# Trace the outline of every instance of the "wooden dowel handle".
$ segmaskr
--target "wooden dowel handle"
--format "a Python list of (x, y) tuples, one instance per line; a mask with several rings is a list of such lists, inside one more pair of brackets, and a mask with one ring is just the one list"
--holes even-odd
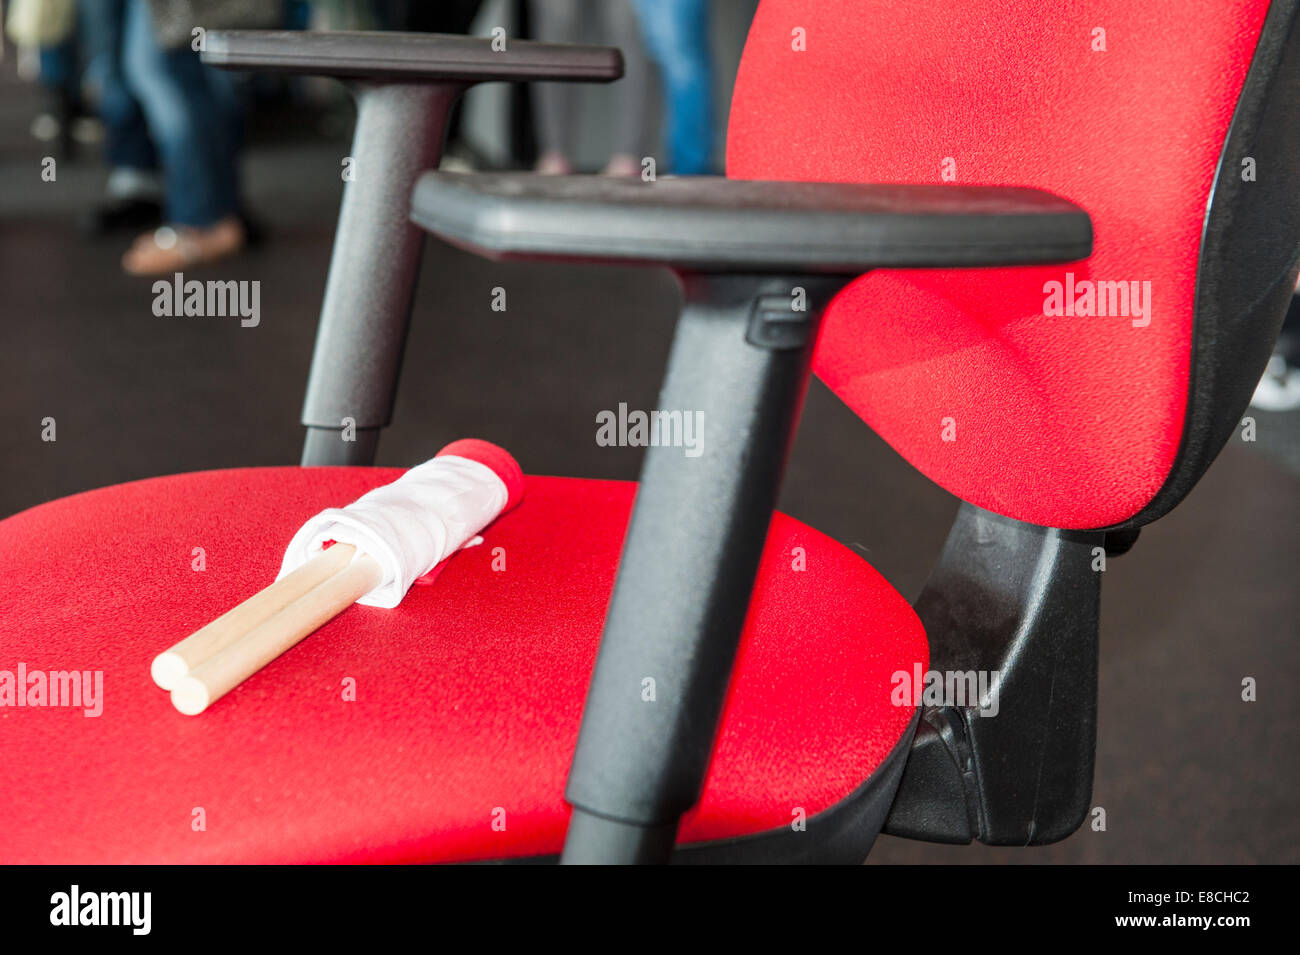
[(364, 553), (335, 574), (193, 669), (174, 686), (170, 695), (174, 706), (185, 715), (197, 715), (229, 691), (383, 582), (383, 572), (379, 562)]
[(348, 564), (356, 550), (349, 544), (335, 544), (280, 580), (265, 588), (156, 657), (151, 666), (151, 674), (156, 684), (164, 690), (171, 690), (193, 669), (334, 575)]

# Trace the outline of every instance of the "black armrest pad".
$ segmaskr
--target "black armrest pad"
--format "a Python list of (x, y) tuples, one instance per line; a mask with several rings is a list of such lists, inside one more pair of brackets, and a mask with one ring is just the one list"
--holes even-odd
[(623, 73), (622, 55), (616, 48), (570, 44), (556, 44), (507, 39), (506, 50), (493, 50), (490, 38), (449, 35), (383, 32), (212, 31), (206, 37), (202, 61), (218, 67), (371, 79), (462, 82), (548, 80), (614, 81)]
[(413, 198), (412, 220), (448, 240), (494, 258), (537, 258), (653, 262), (689, 269), (859, 273), (874, 267), (991, 266), (1075, 261), (1091, 255), (1092, 225), (1085, 210), (1049, 193), (1027, 188), (745, 181), (710, 177), (665, 178), (654, 182), (591, 176), (548, 177), (524, 173), (466, 174), (427, 172), (419, 179)]

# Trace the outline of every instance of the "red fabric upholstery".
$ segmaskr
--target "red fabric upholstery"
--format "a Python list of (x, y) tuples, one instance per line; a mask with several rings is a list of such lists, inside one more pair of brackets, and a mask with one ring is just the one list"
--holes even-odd
[[(829, 311), (815, 361), (816, 372), (901, 454), (942, 486), (976, 505), (1022, 520), (1067, 528), (1101, 527), (1126, 520), (1150, 501), (1169, 473), (1180, 443), (1188, 385), (1194, 285), (1204, 212), (1223, 141), (1268, 7), (1267, 0), (1097, 0), (1084, 4), (1022, 0), (764, 0), (752, 26), (734, 94), (729, 133), (728, 174), (736, 178), (939, 183), (946, 157), (954, 159), (957, 184), (1011, 184), (1045, 188), (1082, 205), (1094, 219), (1095, 253), (1086, 264), (1015, 269), (879, 271), (846, 288)], [(1151, 282), (1151, 325), (1137, 328), (1125, 317), (1045, 317), (1045, 282), (1062, 280), (1068, 270), (1079, 280)], [(956, 441), (942, 441), (944, 418), (954, 419)], [(1105, 52), (1093, 50), (1096, 28), (1105, 30)], [(796, 28), (806, 36), (805, 52), (792, 49)]]
[(506, 487), (508, 496), (504, 511), (509, 511), (519, 504), (523, 494), (525, 485), (521, 468), (509, 452), (489, 442), (479, 439), (468, 438), (453, 441), (439, 451), (436, 456), (451, 455), (475, 461), (491, 469)]
[[(179, 715), (149, 677), (152, 656), (273, 580), (285, 542), (301, 522), (325, 506), (341, 505), (401, 473), (390, 469), (286, 468), (197, 473), (137, 482), (54, 501), (0, 522), (0, 670), (103, 670), (103, 715), (87, 718), (80, 709), (0, 707), (0, 748), (6, 771), (0, 803), (0, 862), (257, 862), (456, 860), (559, 852), (567, 817), (561, 793), (635, 487), (629, 483), (529, 477), (522, 503), (486, 530), (484, 544), (457, 554), (431, 586), (414, 588), (397, 610), (353, 607), (196, 718)], [(890, 675), (929, 662), (921, 625), (902, 597), (854, 552), (780, 513), (774, 519), (706, 792), (681, 829), (685, 842), (729, 837), (788, 825), (796, 805), (813, 814), (843, 798), (869, 777), (904, 731), (913, 711), (890, 705)], [(344, 679), (356, 680), (356, 702), (341, 699)], [(806, 571), (792, 569), (794, 547), (805, 548)], [(192, 831), (192, 812), (202, 807), (207, 831)], [(505, 809), (505, 832), (492, 829), (495, 808)], [(504, 547), (505, 571), (491, 567)], [(192, 569), (201, 546), (206, 570)]]

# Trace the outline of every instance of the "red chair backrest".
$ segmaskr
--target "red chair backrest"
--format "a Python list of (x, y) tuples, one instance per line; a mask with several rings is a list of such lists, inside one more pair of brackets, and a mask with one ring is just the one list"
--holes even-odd
[[(1285, 309), (1296, 260), (1296, 203), (1278, 189), (1300, 156), (1260, 157), (1251, 181), (1224, 150), (1231, 125), (1241, 154), (1269, 135), (1246, 125), (1287, 69), (1264, 55), (1266, 17), (1277, 47), (1293, 44), (1294, 3), (1263, 0), (926, 0), (764, 0), (751, 27), (735, 90), (729, 129), (728, 175), (748, 179), (1025, 185), (1046, 189), (1082, 205), (1094, 219), (1095, 251), (1089, 260), (1064, 266), (959, 270), (883, 270), (868, 274), (843, 291), (828, 312), (814, 364), (817, 374), (876, 431), (925, 474), (966, 501), (1014, 518), (1057, 528), (1097, 528), (1153, 519), (1184, 495), (1237, 423)], [(1220, 273), (1250, 273), (1227, 302), (1223, 289), (1207, 287), (1205, 256), (1213, 254)], [(1244, 227), (1230, 228), (1229, 202), (1250, 209), (1261, 250), (1243, 255)], [(1219, 216), (1213, 242), (1206, 208), (1213, 191)], [(1257, 201), (1270, 189), (1277, 218)], [(1222, 154), (1227, 178), (1215, 188)], [(1248, 88), (1248, 73), (1270, 72)]]

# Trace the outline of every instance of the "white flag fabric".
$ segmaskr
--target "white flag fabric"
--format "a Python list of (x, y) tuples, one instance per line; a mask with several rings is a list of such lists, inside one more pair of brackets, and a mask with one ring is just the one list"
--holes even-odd
[[(414, 582), (461, 548), (514, 503), (523, 480), (512, 458), (489, 444), (494, 452), (514, 466), (515, 480), (476, 459), (446, 452), (406, 472), (396, 482), (373, 489), (346, 507), (326, 509), (307, 521), (288, 544), (277, 580), (282, 578), (317, 555), (326, 541), (351, 544), (377, 560), (385, 572), (382, 584), (359, 599), (360, 604), (391, 609), (399, 605)], [(448, 451), (472, 443), (468, 441), (448, 445)]]

